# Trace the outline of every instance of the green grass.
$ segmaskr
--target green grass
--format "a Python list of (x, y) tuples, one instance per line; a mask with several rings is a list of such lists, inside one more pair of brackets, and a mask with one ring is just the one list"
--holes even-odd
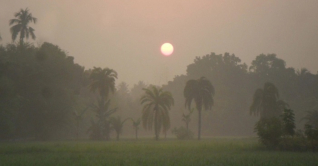
[(28, 165), (33, 166), (39, 165), (48, 166), (56, 166), (61, 165), (72, 166), (89, 165), (96, 166), (100, 165), (104, 166), (108, 165), (122, 166), (126, 165), (133, 166), (138, 166), (142, 165), (147, 166), (164, 166), (169, 165), (192, 166), (208, 165), (209, 166), (240, 166), (238, 165), (250, 166), (254, 165), (261, 166), (275, 165), (284, 166), (302, 165), (307, 166), (313, 165), (318, 165), (318, 153), (306, 152), (269, 151), (265, 149), (257, 143), (256, 139), (244, 138), (213, 138), (199, 141), (193, 140), (186, 141), (168, 140), (164, 140), (156, 141), (148, 139), (135, 141), (131, 140), (103, 142), (46, 142), (12, 143), (0, 143), (0, 166)]

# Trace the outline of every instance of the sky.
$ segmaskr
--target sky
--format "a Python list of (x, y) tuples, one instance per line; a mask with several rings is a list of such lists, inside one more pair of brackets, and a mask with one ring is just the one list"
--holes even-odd
[[(11, 43), (9, 20), (14, 18), (14, 14), (22, 8), (29, 8), (30, 12), (39, 20), (36, 24), (30, 24), (34, 29), (37, 37), (34, 43), (38, 44), (49, 42), (57, 45), (75, 58), (75, 62), (83, 66), (87, 69), (94, 67), (111, 68), (118, 72), (118, 83), (123, 81), (128, 83), (131, 87), (139, 81), (143, 81), (149, 84), (163, 84), (173, 79), (175, 75), (186, 74), (186, 69), (196, 56), (201, 56), (212, 53), (221, 54), (227, 52), (234, 54), (249, 66), (256, 56), (263, 53), (268, 54), (275, 53), (280, 58), (286, 61), (287, 67), (293, 67), (297, 69), (306, 68), (316, 75), (318, 69), (318, 0), (312, 0), (207, 0), (91, 0), (0, 0), (0, 33), (3, 39), (0, 44)], [(168, 57), (161, 55), (160, 48), (165, 41), (171, 43), (174, 47), (174, 53)]]

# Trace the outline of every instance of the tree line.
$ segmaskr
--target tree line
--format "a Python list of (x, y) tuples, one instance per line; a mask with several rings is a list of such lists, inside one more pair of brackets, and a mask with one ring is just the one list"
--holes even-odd
[[(274, 54), (264, 54), (258, 55), (249, 67), (233, 54), (226, 53), (218, 55), (214, 53), (195, 58), (193, 63), (189, 64), (185, 74), (176, 76), (173, 80), (164, 85), (147, 85), (141, 81), (130, 89), (126, 83), (122, 82), (116, 87), (117, 72), (113, 69), (97, 67), (85, 70), (83, 66), (74, 63), (74, 58), (68, 55), (56, 45), (46, 42), (37, 47), (25, 41), (30, 36), (35, 39), (34, 29), (28, 25), (38, 21), (27, 9), (21, 9), (9, 23), (13, 42), (20, 35), (19, 42), (0, 46), (0, 139), (35, 139), (40, 140), (74, 138), (86, 138), (86, 135), (95, 140), (109, 140), (113, 131), (115, 131), (117, 140), (123, 131), (124, 123), (131, 121), (130, 130), (137, 136), (140, 123), (146, 130), (154, 129), (155, 137), (158, 141), (160, 133), (167, 135), (170, 128), (180, 126), (183, 120), (186, 124), (186, 129), (176, 128), (172, 131), (178, 136), (189, 137), (196, 126), (199, 140), (202, 135), (253, 135), (253, 126), (260, 119), (251, 115), (260, 115), (261, 119), (265, 117), (278, 117), (287, 109), (292, 109), (295, 117), (296, 126), (302, 126), (306, 123), (308, 128), (317, 129), (317, 119), (318, 96), (318, 75), (310, 73), (307, 69), (303, 68), (299, 70), (286, 66), (285, 61), (279, 58)], [(186, 115), (187, 110), (193, 110)], [(193, 125), (190, 121), (199, 125)]]

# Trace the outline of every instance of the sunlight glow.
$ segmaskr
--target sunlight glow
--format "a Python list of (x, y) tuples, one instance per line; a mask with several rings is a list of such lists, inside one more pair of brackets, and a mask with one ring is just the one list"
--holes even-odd
[(169, 56), (173, 53), (174, 49), (172, 45), (173, 44), (168, 43), (164, 43), (161, 47), (161, 51), (163, 55), (168, 56)]

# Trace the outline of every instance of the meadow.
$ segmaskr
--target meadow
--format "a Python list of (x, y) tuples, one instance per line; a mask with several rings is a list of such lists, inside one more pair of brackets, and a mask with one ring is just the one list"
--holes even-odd
[(62, 165), (69, 166), (91, 165), (98, 166), (104, 166), (108, 165), (121, 166), (129, 165), (130, 166), (165, 166), (170, 165), (179, 166), (199, 166), (203, 165), (212, 166), (237, 166), (241, 165), (248, 166), (256, 165), (263, 166), (277, 165), (284, 166), (304, 165), (309, 166), (318, 164), (318, 153), (308, 152), (277, 151), (271, 150), (267, 150), (262, 146), (253, 138), (207, 138), (200, 141), (194, 140), (186, 140), (182, 141), (171, 139), (156, 141), (152, 139), (131, 140), (111, 141), (106, 142), (102, 141), (98, 142), (79, 141), (59, 142), (12, 142), (0, 143), (0, 166), (28, 165), (33, 166), (39, 165), (52, 166)]

